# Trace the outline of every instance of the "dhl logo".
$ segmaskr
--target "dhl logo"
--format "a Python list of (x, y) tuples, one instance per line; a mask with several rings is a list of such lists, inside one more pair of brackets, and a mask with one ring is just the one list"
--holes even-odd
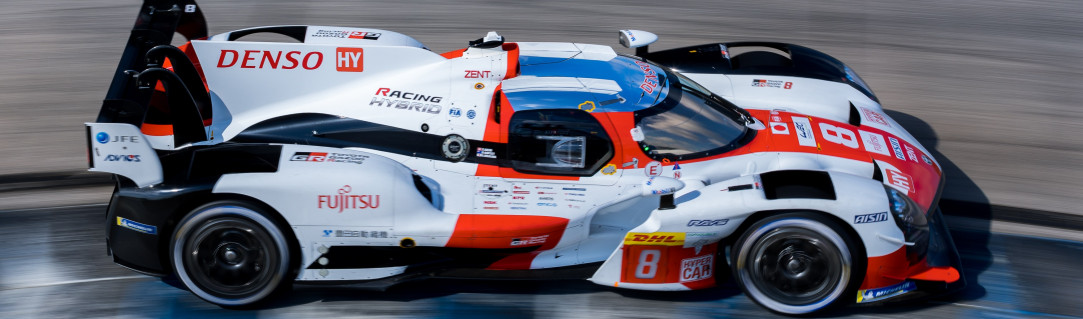
[(657, 232), (653, 233), (628, 233), (624, 240), (624, 245), (649, 245), (672, 246), (683, 246), (685, 239), (685, 233), (671, 232)]

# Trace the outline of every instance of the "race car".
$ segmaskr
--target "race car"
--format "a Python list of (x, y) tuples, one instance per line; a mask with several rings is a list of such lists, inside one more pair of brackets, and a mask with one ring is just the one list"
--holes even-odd
[[(899, 300), (962, 288), (959, 258), (936, 205), (945, 176), (933, 156), (883, 110), (872, 90), (847, 65), (821, 52), (793, 44), (762, 42), (717, 43), (653, 52), (647, 47), (659, 37), (646, 31), (620, 30), (618, 40), (636, 54), (620, 54), (609, 46), (574, 43), (509, 42), (494, 31), (456, 51), (437, 54), (407, 35), (380, 29), (320, 26), (267, 26), (208, 35), (202, 11), (192, 0), (145, 0), (96, 122), (86, 124), (89, 170), (116, 174), (116, 187), (108, 207), (107, 248), (115, 263), (150, 276), (174, 276), (199, 298), (226, 307), (259, 305), (295, 284), (344, 284), (375, 289), (423, 278), (580, 279), (615, 288), (662, 291), (708, 289), (731, 278), (754, 301), (774, 313), (805, 315), (848, 304)], [(297, 42), (241, 41), (246, 35), (281, 34)], [(174, 32), (189, 40), (179, 47), (170, 46)]]

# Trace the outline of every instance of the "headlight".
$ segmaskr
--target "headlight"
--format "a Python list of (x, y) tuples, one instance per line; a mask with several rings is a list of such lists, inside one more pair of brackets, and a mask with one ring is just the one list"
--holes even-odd
[(905, 237), (905, 241), (909, 243), (915, 243), (911, 246), (907, 246), (907, 259), (911, 265), (915, 264), (925, 257), (928, 246), (929, 236), (929, 227), (925, 214), (917, 204), (903, 193), (884, 184), (887, 194), (889, 205), (889, 210), (898, 227), (903, 233)]

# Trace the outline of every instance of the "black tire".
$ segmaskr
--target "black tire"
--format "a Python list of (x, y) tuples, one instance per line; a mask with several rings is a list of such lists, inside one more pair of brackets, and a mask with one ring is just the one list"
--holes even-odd
[(181, 221), (173, 235), (170, 248), (171, 261), (177, 276), (188, 289), (200, 298), (223, 307), (250, 307), (268, 299), (289, 286), (292, 280), (289, 239), (274, 220), (262, 209), (257, 206), (237, 201), (219, 201), (204, 205), (194, 210)]
[(860, 268), (865, 254), (858, 249), (860, 245), (834, 221), (822, 215), (809, 212), (794, 212), (767, 217), (755, 223), (745, 231), (731, 249), (732, 272), (736, 281), (747, 296), (761, 306), (776, 313), (791, 315), (805, 315), (820, 312), (846, 304), (851, 300), (865, 273)]

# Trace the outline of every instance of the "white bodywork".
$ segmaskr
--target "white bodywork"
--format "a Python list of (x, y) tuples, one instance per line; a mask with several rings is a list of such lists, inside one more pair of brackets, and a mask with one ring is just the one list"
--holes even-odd
[[(420, 246), (443, 247), (449, 243), (461, 217), (473, 214), (539, 215), (568, 219), (558, 242), (529, 260), (530, 270), (604, 262), (590, 281), (600, 284), (654, 290), (690, 290), (680, 282), (630, 283), (620, 280), (626, 267), (623, 253), (637, 234), (670, 233), (675, 251), (690, 254), (680, 265), (707, 265), (706, 274), (680, 278), (697, 280), (712, 276), (717, 241), (731, 235), (754, 212), (798, 209), (828, 212), (852, 227), (864, 242), (866, 256), (882, 256), (899, 250), (903, 235), (892, 222), (853, 224), (856, 215), (886, 211), (887, 198), (879, 182), (868, 178), (873, 172), (873, 163), (807, 153), (765, 151), (681, 165), (685, 175), (675, 174), (673, 167), (636, 162), (573, 180), (478, 176), (479, 164), (427, 159), (379, 151), (283, 144), (279, 168), (275, 173), (226, 174), (215, 184), (213, 192), (245, 195), (270, 205), (291, 225), (301, 247), (301, 265), (311, 265), (328, 246), (399, 246), (407, 237)], [(429, 134), (444, 136), (455, 134), (471, 140), (483, 140), (495, 89), (502, 85), (504, 91), (537, 90), (614, 94), (622, 89), (608, 79), (511, 77), (514, 56), (502, 48), (471, 48), (451, 59), (432, 52), (410, 37), (384, 30), (310, 26), (305, 43), (230, 42), (227, 33), (192, 43), (201, 61), (216, 112), (211, 128), (219, 136), (207, 145), (228, 141), (253, 125), (272, 118), (299, 113), (325, 114), (417, 131), (424, 122)], [(776, 90), (747, 84), (764, 76), (685, 74), (714, 92), (747, 109), (792, 111), (845, 122), (852, 102), (871, 126), (896, 135), (919, 147), (918, 142), (885, 114), (879, 104), (845, 84), (795, 77), (768, 77), (772, 80), (792, 82), (792, 89)], [(779, 170), (829, 170), (839, 199), (765, 199), (757, 174)], [(567, 43), (518, 43), (518, 55), (607, 61), (617, 56), (610, 47)], [(129, 149), (142, 157), (138, 168), (115, 168), (95, 154), (95, 170), (125, 175), (144, 187), (161, 181), (161, 168), (149, 147)], [(304, 269), (297, 280), (350, 280), (383, 278), (403, 273), (406, 267), (328, 270)], [(681, 177), (675, 209), (658, 210), (660, 195), (644, 195), (645, 181), (654, 175)], [(295, 154), (304, 152), (336, 153), (355, 162), (293, 161)], [(143, 137), (134, 127), (91, 123), (91, 135), (101, 131)], [(434, 187), (433, 201), (418, 194), (411, 174), (419, 174)], [(370, 235), (333, 238), (328, 230)], [(379, 40), (351, 39), (373, 33), (379, 33)], [(730, 186), (753, 185), (748, 190), (730, 191)], [(111, 145), (97, 145), (105, 154), (114, 152)], [(532, 209), (514, 209), (519, 203)]]

